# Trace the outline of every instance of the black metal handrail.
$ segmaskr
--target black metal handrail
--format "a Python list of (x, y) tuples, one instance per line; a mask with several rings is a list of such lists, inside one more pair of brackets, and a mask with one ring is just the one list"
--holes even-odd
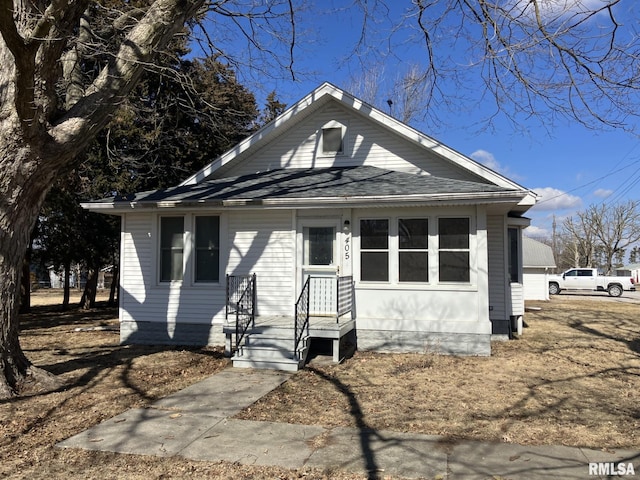
[(255, 274), (243, 275), (232, 275), (226, 274), (226, 292), (225, 315), (225, 319), (229, 320), (229, 315), (235, 314), (238, 302), (246, 290), (248, 285), (253, 282), (255, 285)]
[(230, 303), (229, 298), (238, 299), (233, 306), (236, 317), (235, 328), (235, 343), (232, 347), (231, 355), (238, 351), (241, 343), (249, 327), (255, 325), (256, 283), (256, 275), (254, 274), (249, 276), (243, 277), (244, 282), (240, 284), (245, 286), (242, 292), (236, 291), (230, 294), (228, 286), (228, 304)]
[(294, 353), (299, 360), (299, 353), (298, 348), (306, 331), (308, 335), (309, 321), (309, 288), (311, 277), (308, 277), (303, 287), (295, 306), (294, 319)]
[(337, 315), (336, 321), (339, 321), (339, 318), (353, 310), (353, 299), (354, 295), (353, 288), (353, 276), (338, 276), (337, 281)]

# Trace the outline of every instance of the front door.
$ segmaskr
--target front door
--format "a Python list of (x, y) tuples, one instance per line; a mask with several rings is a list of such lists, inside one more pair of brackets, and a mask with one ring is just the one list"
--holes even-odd
[(302, 257), (301, 280), (303, 285), (307, 278), (311, 276), (310, 287), (310, 314), (316, 316), (335, 315), (337, 306), (337, 276), (339, 268), (337, 258), (337, 221), (305, 221), (302, 227)]

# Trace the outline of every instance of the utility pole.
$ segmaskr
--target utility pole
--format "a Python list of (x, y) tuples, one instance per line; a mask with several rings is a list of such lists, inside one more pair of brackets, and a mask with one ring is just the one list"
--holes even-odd
[(556, 263), (558, 262), (559, 258), (559, 257), (557, 249), (556, 230), (557, 228), (556, 217), (554, 213), (553, 217), (552, 228), (552, 249), (555, 260), (556, 258)]

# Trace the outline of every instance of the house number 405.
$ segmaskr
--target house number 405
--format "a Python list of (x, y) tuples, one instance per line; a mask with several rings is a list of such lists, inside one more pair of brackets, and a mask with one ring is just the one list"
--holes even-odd
[(350, 236), (348, 233), (344, 238), (344, 259), (349, 261), (350, 257)]

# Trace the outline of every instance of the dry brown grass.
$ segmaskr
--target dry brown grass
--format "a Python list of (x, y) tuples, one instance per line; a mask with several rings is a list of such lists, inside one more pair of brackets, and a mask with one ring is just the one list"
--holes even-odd
[[(543, 311), (527, 314), (528, 327), (520, 340), (494, 344), (492, 358), (464, 358), (439, 356), (359, 353), (341, 365), (310, 367), (241, 414), (241, 418), (386, 429), (530, 444), (584, 445), (599, 448), (640, 447), (640, 305), (587, 300), (562, 296), (541, 305)], [(118, 346), (118, 334), (112, 331), (75, 332), (76, 327), (117, 325), (115, 308), (84, 313), (74, 310), (63, 314), (52, 306), (41, 306), (22, 318), (22, 345), (35, 364), (63, 377), (68, 386), (59, 391), (0, 402), (0, 478), (213, 478), (217, 479), (258, 478), (361, 479), (360, 475), (304, 469), (299, 471), (118, 454), (56, 448), (54, 444), (126, 409), (143, 406), (229, 366), (220, 349), (189, 349)]]
[[(191, 461), (178, 458), (163, 458), (56, 448), (55, 444), (128, 409), (147, 406), (155, 401), (228, 367), (230, 361), (223, 357), (221, 348), (190, 349), (142, 346), (120, 347), (118, 332), (109, 330), (75, 331), (76, 328), (118, 326), (117, 309), (101, 308), (88, 312), (72, 309), (66, 312), (60, 312), (61, 295), (57, 291), (43, 290), (33, 295), (33, 312), (21, 318), (21, 343), (28, 357), (37, 365), (61, 377), (67, 385), (58, 391), (0, 401), (0, 478), (25, 479), (100, 479), (209, 478), (213, 479), (296, 478), (303, 474), (312, 479), (329, 479), (327, 475), (319, 471), (292, 472), (279, 468), (252, 467), (228, 463), (214, 463)], [(343, 479), (360, 479), (364, 477), (344, 474)]]
[(552, 302), (536, 304), (543, 310), (526, 315), (528, 325), (522, 338), (515, 341), (494, 343), (492, 358), (459, 357), (417, 354), (377, 354), (360, 352), (343, 364), (309, 368), (241, 414), (241, 418), (334, 426), (349, 426), (443, 435), (448, 437), (501, 441), (535, 445), (554, 444), (600, 448), (627, 447), (640, 449), (640, 305), (616, 303), (567, 296), (554, 298)]

